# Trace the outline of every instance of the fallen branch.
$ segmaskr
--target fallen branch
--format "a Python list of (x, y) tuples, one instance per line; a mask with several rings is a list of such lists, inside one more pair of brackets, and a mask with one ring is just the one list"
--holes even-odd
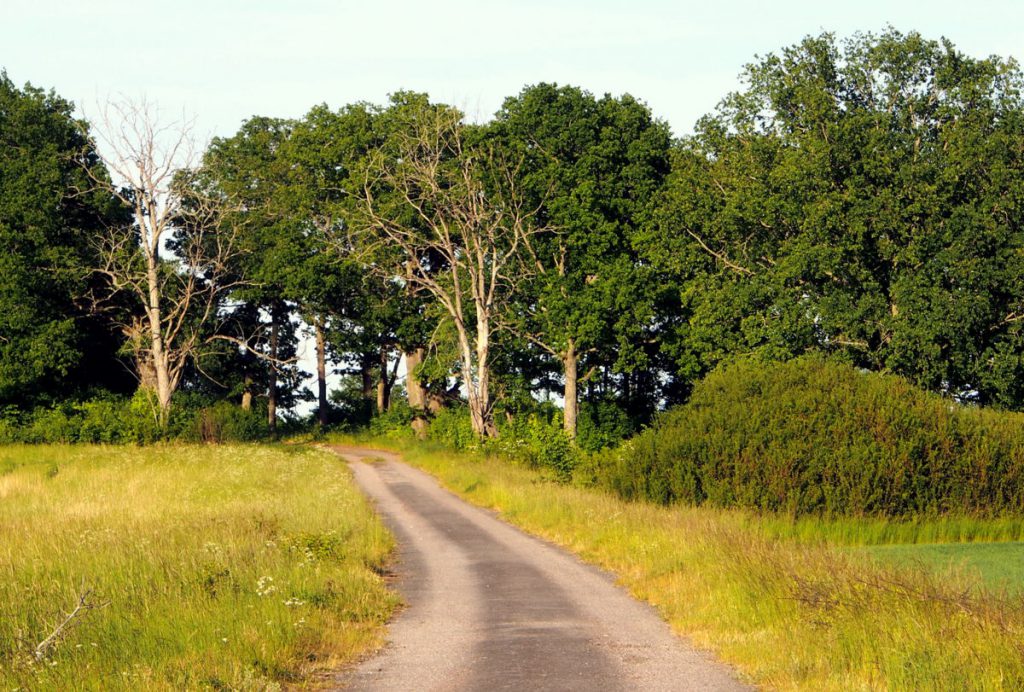
[(79, 596), (78, 601), (74, 608), (58, 626), (43, 640), (35, 647), (34, 656), (37, 661), (43, 660), (49, 652), (56, 644), (64, 633), (71, 627), (76, 618), (90, 610), (104, 607), (110, 603), (90, 603), (88, 599), (93, 593), (92, 589), (85, 589)]

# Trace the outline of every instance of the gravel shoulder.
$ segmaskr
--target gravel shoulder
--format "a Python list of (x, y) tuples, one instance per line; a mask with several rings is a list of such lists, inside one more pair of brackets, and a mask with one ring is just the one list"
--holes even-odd
[(397, 583), (407, 605), (389, 627), (389, 644), (379, 653), (334, 680), (341, 687), (360, 690), (484, 690), (507, 689), (554, 690), (746, 690), (730, 669), (676, 637), (652, 608), (633, 599), (604, 572), (547, 543), (526, 534), (441, 488), (434, 478), (401, 462), (397, 455), (355, 447), (336, 446), (331, 448), (350, 462), (357, 484), (373, 501), (398, 540)]

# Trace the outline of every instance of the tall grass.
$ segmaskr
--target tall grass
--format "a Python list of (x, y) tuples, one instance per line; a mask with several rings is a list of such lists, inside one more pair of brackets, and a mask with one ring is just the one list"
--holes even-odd
[(939, 577), (921, 570), (887, 568), (820, 541), (782, 539), (758, 524), (755, 514), (705, 507), (667, 507), (624, 501), (607, 493), (547, 482), (538, 473), (502, 461), (415, 448), (406, 451), (406, 458), (438, 476), (445, 485), (478, 504), (498, 510), (506, 518), (614, 572), (633, 594), (655, 605), (677, 631), (736, 666), (753, 682), (782, 689), (1019, 689), (1024, 687), (1024, 601), (989, 594), (970, 574)]
[[(84, 447), (0, 447), (0, 689), (268, 689), (309, 680), (318, 671), (348, 661), (378, 642), (395, 601), (378, 574), (393, 542), (350, 481), (346, 468), (330, 453), (301, 448), (240, 446)], [(37, 647), (82, 599), (88, 607), (37, 657)]]

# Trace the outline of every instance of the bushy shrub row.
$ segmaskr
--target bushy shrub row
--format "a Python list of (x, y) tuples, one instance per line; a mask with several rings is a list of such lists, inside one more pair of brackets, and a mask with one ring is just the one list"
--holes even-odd
[(353, 429), (358, 429), (362, 427), (367, 427), (371, 434), (378, 436), (406, 438), (414, 437), (411, 425), (414, 417), (414, 412), (405, 398), (395, 397), (391, 401), (390, 408), (386, 411), (368, 418), (365, 423), (361, 421), (348, 419), (342, 428)]
[(139, 392), (129, 399), (109, 396), (78, 402), (63, 402), (54, 406), (25, 411), (10, 408), (0, 411), (0, 443), (80, 443), (145, 444), (172, 439), (213, 442), (258, 440), (267, 436), (265, 414), (254, 411), (244, 411), (237, 405), (223, 400), (211, 405), (182, 396), (175, 403), (169, 425), (164, 429), (158, 424), (155, 403), (147, 393)]
[(187, 410), (181, 421), (183, 430), (179, 437), (188, 438), (193, 431), (198, 441), (209, 442), (247, 442), (268, 438), (269, 432), (265, 412), (256, 410), (245, 410), (233, 402), (221, 400), (211, 405)]
[(0, 442), (49, 443), (128, 443), (147, 444), (162, 438), (167, 434), (159, 428), (152, 403), (145, 394), (140, 393), (128, 399), (111, 396), (76, 402), (70, 401), (22, 412), (15, 409), (8, 409), (0, 423)]
[(577, 474), (585, 481), (609, 487), (623, 496), (657, 501), (744, 507), (803, 515), (888, 515), (971, 513), (986, 515), (1020, 512), (1024, 506), (1024, 415), (968, 407), (918, 389), (900, 377), (868, 373), (814, 356), (783, 363), (740, 362), (715, 372), (696, 386), (690, 402), (661, 416), (652, 427), (618, 450), (594, 456)]

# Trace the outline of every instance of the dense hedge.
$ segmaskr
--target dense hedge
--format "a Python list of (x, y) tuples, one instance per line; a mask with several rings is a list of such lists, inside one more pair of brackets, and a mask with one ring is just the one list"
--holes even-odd
[(661, 416), (653, 426), (619, 450), (594, 457), (584, 470), (588, 480), (611, 488), (624, 496), (669, 502), (745, 507), (804, 515), (889, 515), (960, 513), (994, 514), (1020, 513), (1024, 505), (1024, 415), (965, 407), (918, 389), (901, 378), (858, 371), (850, 366), (809, 357), (781, 364), (741, 362), (713, 373), (696, 387), (690, 402)]
[(217, 442), (251, 441), (268, 437), (265, 412), (245, 411), (231, 402), (222, 401), (209, 404), (184, 395), (177, 397), (167, 429), (162, 429), (157, 422), (155, 404), (147, 394), (140, 392), (130, 398), (106, 396), (84, 401), (68, 401), (52, 406), (23, 411), (13, 408), (0, 409), (0, 443), (80, 443), (145, 444), (166, 440)]

